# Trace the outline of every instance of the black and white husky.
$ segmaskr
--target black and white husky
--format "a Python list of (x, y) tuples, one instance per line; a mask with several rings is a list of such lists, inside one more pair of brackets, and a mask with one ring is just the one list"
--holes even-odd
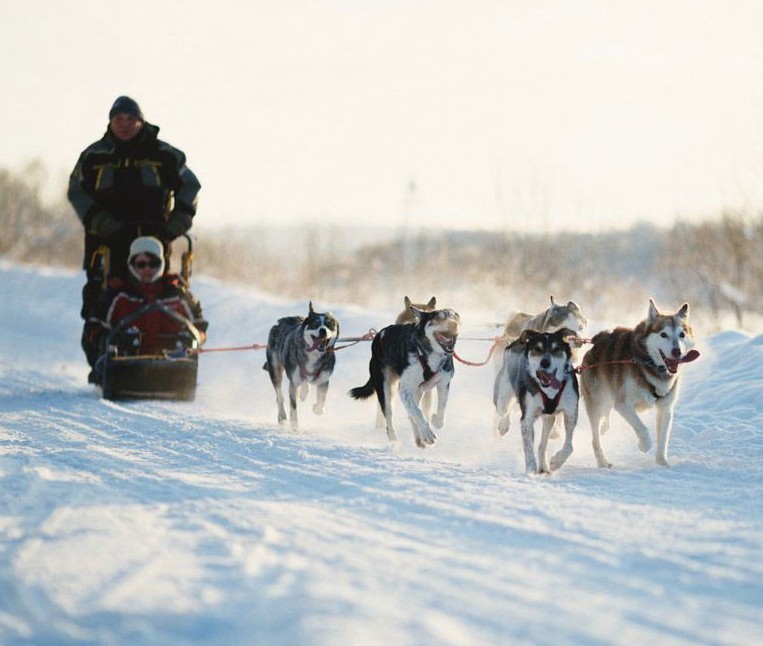
[[(587, 320), (577, 304), (571, 300), (562, 305), (555, 303), (553, 295), (550, 295), (550, 307), (534, 316), (524, 312), (517, 312), (506, 323), (503, 334), (505, 341), (505, 347), (518, 338), (524, 330), (535, 330), (539, 332), (554, 332), (565, 327), (572, 332), (575, 336), (579, 336), (585, 329), (587, 325)], [(504, 352), (496, 352), (494, 359), (494, 364), (496, 375), (504, 363)], [(574, 342), (572, 338), (567, 338), (572, 347), (573, 362), (578, 362), (580, 342)], [(553, 439), (559, 436), (560, 424), (557, 420), (553, 427), (550, 435)], [(496, 418), (493, 425), (496, 430), (498, 421)]]
[[(521, 411), (521, 429), (527, 473), (549, 473), (561, 467), (573, 451), (572, 439), (578, 416), (579, 394), (577, 377), (572, 366), (572, 350), (567, 338), (575, 335), (571, 329), (563, 328), (553, 333), (525, 330), (504, 352), (504, 362), (494, 382), (494, 404), (499, 417), (498, 430), (503, 436), (510, 428), (509, 415), (510, 404), (518, 400)], [(563, 446), (551, 459), (549, 464), (547, 452), (548, 439), (555, 419), (559, 415), (563, 416), (566, 436)], [(542, 432), (536, 461), (534, 443), (534, 425), (538, 416), (543, 418)]]
[[(385, 419), (388, 438), (393, 445), (398, 444), (393, 422), (392, 400), (396, 386), (401, 400), (412, 424), (416, 444), (423, 448), (434, 443), (436, 439), (432, 426), (439, 429), (443, 426), (451, 379), (454, 374), (453, 354), (459, 330), (460, 316), (452, 309), (441, 309), (427, 312), (414, 307), (411, 309), (416, 319), (415, 323), (390, 325), (382, 329), (373, 339), (368, 381), (364, 386), (353, 388), (349, 394), (356, 399), (365, 399), (376, 393), (380, 407)], [(437, 388), (437, 410), (430, 423), (420, 406), (422, 395), (433, 388)]]
[(316, 402), (312, 409), (317, 416), (323, 413), (330, 379), (335, 365), (334, 345), (339, 335), (339, 323), (330, 313), (316, 313), (310, 301), (308, 317), (294, 316), (281, 318), (270, 330), (266, 353), (267, 359), (263, 367), (268, 372), (275, 391), (278, 409), (278, 423), (286, 422), (286, 414), (282, 389), (282, 380), (285, 372), (289, 380), (290, 422), (292, 429), (298, 430), (297, 395), (302, 402), (307, 398), (310, 383), (317, 388)]

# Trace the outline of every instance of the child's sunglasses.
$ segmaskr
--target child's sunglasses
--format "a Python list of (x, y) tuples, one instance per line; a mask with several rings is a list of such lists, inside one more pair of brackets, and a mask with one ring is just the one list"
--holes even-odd
[(133, 263), (134, 267), (138, 269), (144, 269), (148, 267), (155, 269), (161, 265), (161, 261), (157, 258), (146, 260), (140, 260)]

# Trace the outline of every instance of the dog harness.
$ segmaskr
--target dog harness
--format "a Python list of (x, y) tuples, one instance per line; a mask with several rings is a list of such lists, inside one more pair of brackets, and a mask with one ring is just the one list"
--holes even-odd
[(558, 406), (559, 402), (569, 380), (566, 377), (562, 382), (561, 386), (557, 393), (553, 398), (549, 398), (547, 394), (543, 390), (539, 388), (539, 390), (544, 406), (543, 414), (553, 414)]
[(426, 360), (425, 354), (424, 354), (421, 349), (417, 344), (416, 349), (417, 355), (423, 370), (423, 380), (420, 386), (422, 386), (428, 382), (435, 377), (438, 373), (431, 370), (430, 366)]
[[(318, 368), (310, 373), (302, 363), (299, 367), (301, 379), (304, 381), (314, 382), (320, 375), (324, 368), (324, 357), (321, 357), (318, 361)], [(318, 350), (325, 356), (325, 351), (323, 351), (318, 348), (319, 343), (317, 340), (312, 347), (306, 346), (307, 352)]]

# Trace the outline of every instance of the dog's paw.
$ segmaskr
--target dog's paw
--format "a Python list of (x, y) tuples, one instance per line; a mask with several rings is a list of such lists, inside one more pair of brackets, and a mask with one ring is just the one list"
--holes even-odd
[(444, 422), (444, 413), (441, 417), (439, 414), (435, 413), (436, 414), (432, 415), (431, 422), (433, 427), (439, 429), (443, 428)]
[(565, 463), (569, 456), (570, 455), (562, 451), (560, 451), (551, 457), (550, 463), (550, 467), (551, 471), (556, 471)]
[(657, 455), (656, 457), (655, 455), (655, 460), (658, 465), (661, 466), (669, 468), (671, 466), (670, 465), (666, 457), (661, 455)]
[(538, 474), (539, 468), (538, 470), (538, 465), (534, 457), (529, 459), (526, 455), (526, 471), (527, 475), (533, 476)]
[(419, 432), (415, 434), (415, 440), (418, 447), (423, 448), (432, 445), (436, 442), (436, 436), (434, 432), (428, 426)]
[(639, 442), (638, 447), (643, 453), (647, 453), (651, 449), (652, 445), (652, 441), (647, 432), (643, 434), (639, 436)]
[(497, 428), (500, 435), (503, 436), (509, 432), (510, 428), (510, 416), (506, 415), (499, 420)]
[(317, 404), (313, 405), (313, 410), (314, 414), (318, 415), (322, 415), (324, 411), (324, 407)]

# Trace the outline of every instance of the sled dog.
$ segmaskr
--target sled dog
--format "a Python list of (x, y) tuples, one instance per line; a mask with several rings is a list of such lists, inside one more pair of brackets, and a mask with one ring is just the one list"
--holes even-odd
[[(518, 312), (509, 319), (504, 328), (505, 347), (521, 335), (524, 330), (529, 329), (541, 332), (554, 332), (560, 329), (565, 328), (569, 330), (569, 336), (577, 336), (584, 331), (587, 325), (587, 320), (576, 303), (570, 299), (565, 306), (555, 303), (553, 295), (550, 295), (550, 307), (534, 316), (524, 312)], [(500, 351), (495, 353), (494, 366), (497, 375), (503, 365), (505, 353)], [(572, 358), (574, 363), (579, 358), (578, 349), (581, 344), (573, 342), (569, 337), (566, 341), (571, 344), (573, 353)], [(555, 422), (550, 436), (556, 438), (559, 434), (560, 424)], [(509, 413), (515, 408), (516, 400), (509, 407)], [(508, 418), (504, 422), (504, 425), (508, 425)]]
[(312, 409), (317, 416), (323, 413), (331, 375), (335, 365), (335, 356), (333, 348), (339, 334), (339, 323), (330, 313), (316, 313), (310, 301), (308, 317), (292, 316), (279, 319), (269, 332), (264, 369), (268, 371), (272, 383), (275, 390), (278, 409), (278, 423), (286, 422), (286, 414), (282, 389), (282, 382), (284, 373), (289, 379), (290, 424), (293, 430), (298, 430), (297, 395), (303, 401), (307, 398), (310, 383), (316, 387), (316, 402)]
[[(427, 303), (413, 303), (407, 295), (404, 298), (404, 308), (398, 315), (395, 322), (396, 324), (415, 323), (416, 319), (411, 308), (414, 307), (423, 311), (430, 312), (436, 308), (436, 297), (433, 295)], [(433, 390), (426, 390), (422, 396), (421, 407), (426, 420), (431, 421), (430, 414), (432, 406)], [(377, 427), (385, 426), (385, 420), (380, 408), (377, 417)]]
[(554, 332), (561, 328), (567, 328), (576, 335), (585, 329), (587, 322), (575, 301), (570, 301), (565, 305), (556, 304), (552, 294), (550, 300), (550, 307), (535, 316), (522, 312), (518, 312), (509, 319), (504, 329), (504, 336), (511, 337), (518, 337), (526, 329), (531, 329), (543, 332)]
[[(518, 401), (521, 412), (520, 422), (527, 473), (549, 473), (561, 467), (573, 451), (572, 438), (578, 417), (579, 391), (577, 378), (572, 365), (572, 349), (567, 339), (575, 333), (565, 327), (552, 333), (533, 330), (524, 330), (517, 339), (504, 350), (505, 360), (495, 380), (493, 397), (496, 410), (499, 417), (498, 430), (503, 435), (509, 431), (509, 411), (511, 403)], [(547, 448), (550, 432), (557, 416), (562, 416), (566, 434), (563, 446), (548, 462)], [(537, 417), (542, 417), (542, 430), (536, 458), (534, 446), (534, 428)]]
[[(438, 429), (443, 426), (451, 379), (454, 374), (453, 354), (459, 330), (460, 316), (452, 309), (442, 309), (426, 312), (415, 307), (410, 308), (416, 319), (415, 323), (390, 325), (382, 329), (373, 339), (369, 367), (369, 381), (363, 386), (353, 388), (349, 394), (356, 399), (366, 399), (375, 393), (385, 420), (388, 438), (391, 444), (397, 445), (397, 437), (393, 422), (392, 400), (396, 385), (400, 398), (411, 421), (416, 444), (423, 448), (434, 443), (436, 439), (432, 426)], [(437, 389), (437, 411), (433, 416), (430, 424), (420, 406), (422, 395), (433, 388)]]
[(661, 314), (650, 298), (647, 318), (632, 329), (620, 327), (596, 334), (592, 340), (593, 347), (586, 352), (581, 365), (581, 387), (591, 427), (593, 448), (598, 465), (604, 467), (612, 467), (601, 446), (599, 435), (608, 428), (610, 411), (613, 407), (633, 428), (638, 438), (640, 451), (648, 452), (652, 445), (649, 431), (637, 413), (655, 406), (657, 447), (655, 457), (657, 464), (668, 467), (667, 455), (674, 409), (679, 393), (679, 364), (697, 359), (699, 353), (694, 349), (694, 335), (688, 320), (690, 306), (686, 302), (673, 314)]
[(426, 304), (422, 303), (413, 303), (407, 295), (404, 298), (404, 308), (398, 315), (395, 321), (395, 324), (415, 323), (416, 321), (415, 317), (411, 309), (413, 307), (423, 311), (431, 311), (435, 309), (436, 305), (436, 297), (432, 296)]
[[(506, 347), (526, 329), (531, 329), (541, 332), (554, 332), (562, 328), (568, 328), (573, 336), (577, 336), (587, 327), (587, 321), (577, 304), (571, 300), (565, 305), (559, 305), (555, 303), (553, 295), (550, 295), (550, 307), (534, 316), (524, 312), (518, 312), (511, 317), (505, 325), (503, 335), (506, 339)], [(495, 365), (496, 371), (500, 370), (504, 357), (503, 353), (498, 352), (495, 356)], [(574, 349), (580, 345), (573, 343), (573, 359), (575, 354)]]

